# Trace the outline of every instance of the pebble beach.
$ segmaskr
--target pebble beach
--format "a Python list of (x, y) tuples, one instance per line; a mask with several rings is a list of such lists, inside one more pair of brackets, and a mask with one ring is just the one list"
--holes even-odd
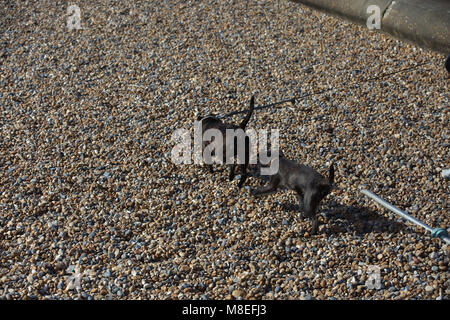
[[(449, 247), (422, 229), (403, 221), (360, 193), (361, 185), (432, 227), (450, 228), (449, 181), (441, 176), (443, 170), (450, 168), (449, 75), (444, 68), (444, 56), (289, 1), (78, 1), (80, 29), (68, 27), (68, 3), (64, 1), (2, 1), (0, 19), (0, 299), (274, 299), (278, 300), (299, 299), (419, 299), (442, 300), (450, 297)], [(308, 94), (293, 105), (288, 103), (255, 111), (247, 128), (280, 130), (280, 148), (286, 157), (308, 165), (326, 176), (331, 162), (336, 163), (335, 188), (323, 201), (318, 213), (320, 225), (317, 235), (310, 235), (311, 222), (300, 217), (298, 199), (292, 191), (282, 190), (264, 197), (251, 197), (250, 190), (267, 182), (251, 176), (241, 190), (218, 165), (213, 175), (202, 165), (177, 165), (171, 161), (172, 133), (179, 128), (192, 129), (198, 114), (224, 114), (248, 108), (252, 94), (257, 106)], [(238, 124), (245, 115), (240, 114), (226, 120)]]

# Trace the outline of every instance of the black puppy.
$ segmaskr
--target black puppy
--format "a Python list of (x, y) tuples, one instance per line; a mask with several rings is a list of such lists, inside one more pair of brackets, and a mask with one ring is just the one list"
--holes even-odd
[(334, 179), (334, 164), (332, 163), (329, 170), (329, 176), (327, 179), (310, 167), (292, 161), (280, 156), (279, 159), (279, 169), (277, 173), (271, 176), (269, 185), (250, 191), (254, 195), (261, 195), (273, 192), (280, 186), (296, 191), (297, 193), (304, 216), (312, 219), (312, 234), (316, 233), (318, 229), (318, 219), (316, 215), (316, 211), (320, 201), (328, 195), (331, 191)]
[[(227, 139), (226, 131), (229, 129), (235, 130), (240, 129), (245, 133), (245, 128), (250, 119), (254, 109), (254, 96), (252, 96), (250, 102), (250, 108), (245, 118), (238, 126), (222, 122), (221, 120), (214, 116), (208, 116), (203, 118), (199, 117), (198, 120), (201, 121), (201, 127), (202, 137), (207, 130), (212, 129), (219, 130), (222, 136), (222, 145), (218, 147), (223, 149), (222, 163), (226, 163), (227, 156), (227, 149), (233, 153), (234, 160), (230, 167), (230, 173), (229, 178), (231, 182), (235, 176), (236, 159), (240, 158), (238, 154), (238, 144), (244, 145), (244, 156), (245, 158), (242, 164), (239, 164), (241, 169), (241, 177), (237, 187), (241, 188), (247, 177), (247, 168), (249, 164), (250, 154), (250, 140), (248, 136), (234, 136), (234, 139)], [(203, 150), (214, 141), (203, 141)], [(208, 164), (211, 174), (213, 171), (212, 164)], [(238, 140), (240, 139), (244, 139), (244, 141)]]

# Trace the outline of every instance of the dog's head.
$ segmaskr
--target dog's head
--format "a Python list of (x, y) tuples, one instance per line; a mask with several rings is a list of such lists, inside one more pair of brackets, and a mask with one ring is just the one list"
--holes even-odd
[(201, 116), (197, 117), (197, 121), (198, 121), (201, 127), (201, 130), (202, 134), (207, 130), (213, 128), (219, 128), (224, 125), (223, 124), (223, 123), (217, 116), (213, 115), (210, 115), (206, 116)]
[(330, 165), (328, 178), (321, 176), (318, 177), (312, 181), (309, 186), (304, 192), (303, 197), (303, 212), (305, 216), (311, 218), (313, 221), (313, 235), (317, 230), (318, 226), (318, 222), (316, 214), (317, 209), (320, 203), (331, 191), (333, 186), (334, 180), (334, 165), (333, 163)]

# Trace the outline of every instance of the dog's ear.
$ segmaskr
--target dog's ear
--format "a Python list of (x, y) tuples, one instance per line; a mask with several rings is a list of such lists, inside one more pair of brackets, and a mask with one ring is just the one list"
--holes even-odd
[(332, 162), (330, 166), (329, 173), (329, 182), (330, 186), (333, 185), (334, 181), (334, 175), (335, 171), (334, 166), (334, 162)]

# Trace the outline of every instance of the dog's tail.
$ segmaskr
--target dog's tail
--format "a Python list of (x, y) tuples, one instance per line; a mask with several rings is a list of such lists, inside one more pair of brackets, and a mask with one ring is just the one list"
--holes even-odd
[(250, 102), (250, 108), (248, 113), (246, 117), (241, 123), (239, 126), (242, 130), (244, 130), (246, 126), (250, 119), (254, 109), (254, 96), (252, 96)]

